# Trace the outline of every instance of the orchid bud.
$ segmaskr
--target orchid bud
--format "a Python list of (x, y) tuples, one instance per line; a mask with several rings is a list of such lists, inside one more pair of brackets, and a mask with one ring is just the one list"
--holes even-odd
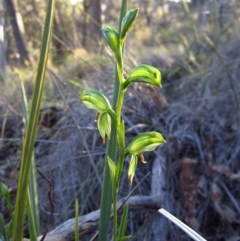
[(121, 25), (121, 29), (120, 38), (122, 43), (123, 43), (127, 33), (130, 29), (134, 21), (137, 16), (139, 9), (133, 9), (129, 11), (125, 16), (122, 21)]
[(119, 35), (115, 28), (113, 26), (109, 25), (105, 26), (102, 30), (103, 35), (107, 42), (110, 47), (115, 54), (118, 50), (119, 44)]
[(96, 90), (92, 89), (86, 89), (84, 90), (83, 90), (80, 96), (80, 99), (85, 105), (88, 109), (94, 109), (99, 113), (107, 112), (111, 107), (111, 106), (108, 100), (103, 94)]
[(156, 132), (152, 131), (154, 132), (147, 132), (140, 134), (132, 140), (127, 149), (126, 152), (134, 155), (139, 155), (144, 152), (147, 151), (151, 151), (155, 150), (158, 146), (164, 143), (165, 143), (165, 141), (163, 137), (160, 133)]
[(135, 82), (142, 82), (153, 85), (157, 86), (161, 86), (161, 74), (159, 70), (153, 67), (148, 65), (142, 64), (133, 69), (133, 70), (129, 76), (124, 83), (124, 88), (126, 89), (130, 83)]

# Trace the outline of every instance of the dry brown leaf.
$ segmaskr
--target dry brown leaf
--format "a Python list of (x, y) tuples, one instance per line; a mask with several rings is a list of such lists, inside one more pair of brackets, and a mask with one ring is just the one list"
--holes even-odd
[(188, 223), (192, 220), (194, 219), (197, 190), (197, 177), (195, 173), (193, 172), (192, 168), (192, 164), (198, 163), (195, 159), (185, 158), (182, 160), (183, 166), (182, 164), (182, 169), (180, 175), (180, 181), (184, 196), (184, 203), (185, 221)]

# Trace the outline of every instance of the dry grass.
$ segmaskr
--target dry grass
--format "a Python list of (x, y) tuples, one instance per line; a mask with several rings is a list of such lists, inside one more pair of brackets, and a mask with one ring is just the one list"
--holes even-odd
[[(139, 62), (148, 63), (160, 68), (163, 74), (163, 89), (159, 90), (141, 85), (131, 86), (127, 92), (123, 116), (125, 120), (128, 140), (139, 132), (150, 130), (160, 131), (166, 137), (167, 143), (155, 153), (146, 155), (147, 165), (139, 164), (133, 187), (152, 169), (153, 161), (156, 157), (160, 158), (164, 172), (164, 207), (173, 214), (197, 230), (209, 241), (221, 240), (228, 241), (239, 234), (240, 170), (239, 96), (240, 62), (239, 34), (233, 34), (232, 30), (236, 29), (237, 23), (225, 34), (221, 32), (219, 42), (210, 43), (217, 37), (212, 31), (211, 25), (206, 26), (205, 37), (202, 31), (200, 37), (206, 40), (200, 42), (200, 53), (194, 52), (195, 60), (184, 45), (184, 54), (173, 55), (179, 44), (173, 43), (175, 49), (165, 57), (159, 54), (161, 47), (153, 54)], [(86, 109), (79, 101), (78, 90), (70, 85), (56, 73), (50, 71), (49, 76), (53, 84), (52, 96), (48, 96), (51, 101), (44, 102), (35, 150), (37, 167), (53, 182), (53, 198), (55, 203), (54, 220), (55, 226), (69, 218), (74, 216), (74, 199), (79, 198), (79, 214), (83, 215), (99, 208), (105, 147), (98, 133), (94, 119), (94, 113)], [(17, 176), (16, 168), (19, 164), (19, 150), (21, 146), (21, 118), (16, 114), (20, 112), (19, 103), (1, 100), (1, 138), (0, 161), (1, 165), (0, 180), (5, 182), (12, 190), (13, 197), (15, 192)], [(130, 214), (128, 230), (133, 235), (132, 240), (169, 240), (191, 240), (185, 234), (157, 213), (142, 212), (134, 213)], [(110, 82), (113, 69), (102, 63), (95, 68), (77, 79), (82, 86), (95, 86), (111, 98), (112, 91)], [(46, 194), (48, 188), (44, 180), (39, 177), (39, 193), (42, 228), (48, 219), (50, 210)], [(138, 188), (137, 193), (144, 195), (150, 195), (151, 180), (149, 176)], [(120, 190), (121, 197), (126, 196), (132, 188), (126, 178), (127, 164)], [(167, 30), (162, 34), (169, 48), (171, 34), (167, 35)], [(195, 49), (194, 40), (189, 37), (189, 50)], [(1, 201), (0, 211), (7, 215), (4, 205)], [(183, 15), (175, 16), (171, 21), (177, 21)], [(129, 65), (134, 65), (134, 60), (128, 57)], [(189, 26), (185, 26), (186, 35), (190, 33)], [(228, 45), (222, 43), (228, 39), (236, 39), (227, 41)], [(159, 180), (159, 185), (163, 185), (162, 180)], [(130, 42), (130, 47), (135, 43)], [(150, 46), (145, 46), (147, 51)]]

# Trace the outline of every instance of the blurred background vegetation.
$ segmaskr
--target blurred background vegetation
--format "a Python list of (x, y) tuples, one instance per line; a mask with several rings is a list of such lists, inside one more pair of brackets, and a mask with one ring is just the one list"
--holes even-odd
[[(181, 1), (153, 0), (131, 0), (128, 7), (138, 7), (140, 11), (137, 20), (128, 36), (125, 57), (127, 65), (126, 74), (133, 67), (140, 63), (150, 64), (160, 69), (163, 79), (163, 88), (159, 90), (137, 84), (132, 87), (127, 95), (124, 112), (128, 138), (141, 131), (156, 130), (164, 134), (167, 144), (160, 150), (148, 156), (148, 164), (139, 166), (135, 186), (159, 161), (162, 173), (158, 180), (153, 180), (161, 189), (164, 207), (199, 232), (208, 240), (239, 241), (240, 193), (240, 130), (239, 126), (240, 32), (240, 2), (236, 0), (203, 0)], [(88, 213), (99, 208), (104, 154), (104, 145), (99, 137), (92, 113), (85, 109), (78, 100), (82, 87), (94, 87), (103, 91), (110, 98), (112, 93), (113, 64), (114, 58), (104, 42), (101, 33), (101, 28), (106, 24), (111, 24), (117, 27), (121, 1), (117, 0), (87, 0), (81, 1), (57, 0), (54, 22), (53, 36), (48, 67), (48, 72), (39, 126), (37, 141), (35, 146), (36, 164), (52, 182), (54, 187), (53, 196), (55, 204), (54, 219), (54, 227), (74, 216), (74, 201), (78, 197), (80, 206), (79, 211), (81, 215)], [(21, 100), (20, 79), (24, 81), (29, 101), (31, 98), (39, 56), (46, 1), (40, 0), (0, 0), (0, 166), (0, 180), (10, 188), (13, 201), (16, 194), (16, 184), (21, 153), (23, 129), (23, 113)], [(133, 236), (132, 240), (183, 240), (191, 240), (184, 233), (154, 212), (131, 212), (128, 230)], [(49, 213), (48, 201), (46, 195), (48, 188), (44, 181), (39, 178), (39, 201), (41, 217), (41, 228), (45, 227)], [(151, 175), (138, 187), (137, 194), (148, 195), (154, 192)], [(126, 179), (121, 185), (121, 197), (126, 196), (131, 189)], [(9, 217), (4, 202), (0, 200), (0, 211), (8, 221)], [(153, 96), (153, 100), (149, 100), (148, 95)], [(26, 224), (26, 236), (28, 236), (28, 228)]]

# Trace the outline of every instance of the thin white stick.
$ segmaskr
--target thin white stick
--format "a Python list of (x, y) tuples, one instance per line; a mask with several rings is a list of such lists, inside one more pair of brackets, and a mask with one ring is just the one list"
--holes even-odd
[(170, 220), (180, 228), (184, 231), (191, 237), (195, 240), (198, 241), (208, 241), (202, 237), (197, 233), (181, 221), (171, 214), (164, 209), (162, 208), (158, 210), (158, 211)]

